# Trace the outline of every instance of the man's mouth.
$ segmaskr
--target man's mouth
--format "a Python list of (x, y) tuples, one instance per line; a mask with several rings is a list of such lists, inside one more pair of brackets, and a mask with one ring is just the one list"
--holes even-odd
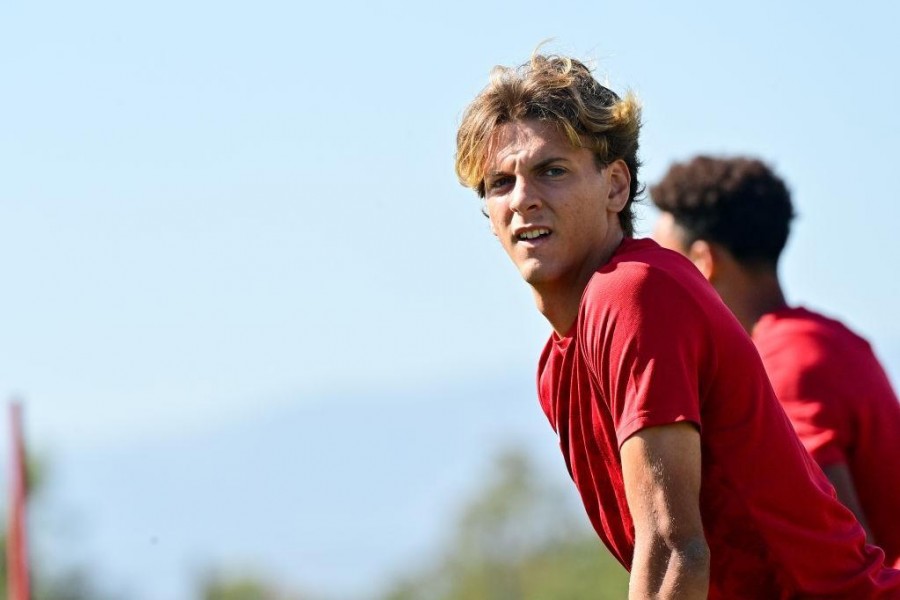
[(545, 237), (550, 235), (550, 230), (545, 228), (539, 228), (535, 229), (521, 232), (515, 237), (520, 241), (530, 241)]

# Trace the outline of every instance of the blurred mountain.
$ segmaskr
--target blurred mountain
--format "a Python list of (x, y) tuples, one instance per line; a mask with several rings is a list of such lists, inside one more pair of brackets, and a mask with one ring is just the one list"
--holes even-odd
[[(393, 394), (364, 392), (314, 398), (302, 397), (275, 410), (246, 415), (224, 427), (190, 436), (79, 450), (53, 457), (60, 496), (80, 526), (77, 555), (89, 556), (113, 588), (127, 588), (133, 600), (176, 600), (190, 598), (191, 583), (211, 565), (254, 569), (301, 588), (343, 598), (365, 596), (392, 575), (428, 558), (427, 553), (442, 536), (450, 535), (448, 521), (464, 496), (483, 486), (490, 460), (502, 447), (521, 447), (534, 457), (543, 478), (573, 494), (556, 447), (556, 440), (537, 404), (532, 372), (518, 372), (492, 381), (470, 382)], [(55, 543), (57, 553), (66, 556), (63, 537)]]

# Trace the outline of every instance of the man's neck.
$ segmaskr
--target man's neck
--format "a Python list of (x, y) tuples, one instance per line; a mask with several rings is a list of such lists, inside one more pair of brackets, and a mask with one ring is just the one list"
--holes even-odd
[(741, 271), (740, 276), (732, 278), (728, 285), (716, 285), (717, 289), (725, 302), (738, 319), (743, 327), (748, 333), (752, 334), (753, 328), (762, 316), (786, 306), (786, 302), (776, 271), (748, 271)]
[(567, 334), (577, 318), (583, 293), (591, 278), (597, 270), (610, 261), (625, 237), (619, 231), (613, 238), (613, 242), (609, 244), (602, 250), (585, 262), (581, 270), (571, 277), (557, 282), (533, 286), (533, 291), (537, 308), (550, 323), (557, 335), (563, 336)]
[(558, 336), (565, 336), (571, 328), (577, 317), (579, 311), (581, 298), (587, 282), (583, 285), (577, 286), (561, 286), (549, 289), (545, 286), (533, 289), (536, 304), (538, 309), (549, 322)]

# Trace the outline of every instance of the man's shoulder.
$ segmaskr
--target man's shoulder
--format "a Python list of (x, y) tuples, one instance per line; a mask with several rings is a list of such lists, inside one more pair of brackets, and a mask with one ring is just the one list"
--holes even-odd
[(661, 247), (650, 239), (633, 239), (627, 238), (611, 260), (596, 271), (588, 282), (583, 298), (583, 304), (587, 306), (608, 305), (631, 307), (678, 301), (688, 297), (705, 296), (708, 285), (691, 262), (679, 254)]
[(804, 308), (788, 308), (764, 316), (760, 323), (762, 327), (754, 328), (753, 339), (782, 400), (798, 395), (827, 399), (837, 396), (840, 390), (846, 390), (850, 381), (857, 387), (868, 381), (881, 380), (877, 373), (882, 369), (868, 342), (837, 320)]
[(868, 342), (839, 320), (803, 307), (786, 307), (763, 316), (754, 330), (753, 338), (760, 344), (779, 346), (787, 344), (806, 347), (811, 349), (818, 348), (823, 352), (857, 346), (868, 350)]
[(660, 247), (651, 240), (629, 240), (629, 245), (618, 252), (611, 261), (595, 272), (588, 284), (582, 297), (578, 322), (579, 338), (585, 341), (616, 339), (626, 340), (639, 338), (643, 340), (680, 336), (692, 339), (706, 337), (708, 333), (733, 319), (714, 290), (692, 263), (680, 255)]

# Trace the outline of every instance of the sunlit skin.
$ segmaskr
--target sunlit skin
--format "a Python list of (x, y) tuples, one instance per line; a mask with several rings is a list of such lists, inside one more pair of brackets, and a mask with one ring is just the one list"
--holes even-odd
[[(492, 230), (524, 279), (533, 289), (538, 307), (559, 334), (567, 332), (576, 317), (582, 292), (594, 271), (607, 262), (624, 237), (617, 215), (628, 201), (630, 174), (624, 162), (619, 159), (599, 170), (591, 151), (571, 144), (566, 136), (552, 124), (530, 120), (504, 124), (495, 132), (485, 166), (485, 203)], [(532, 240), (523, 236), (535, 234), (540, 235)]]

